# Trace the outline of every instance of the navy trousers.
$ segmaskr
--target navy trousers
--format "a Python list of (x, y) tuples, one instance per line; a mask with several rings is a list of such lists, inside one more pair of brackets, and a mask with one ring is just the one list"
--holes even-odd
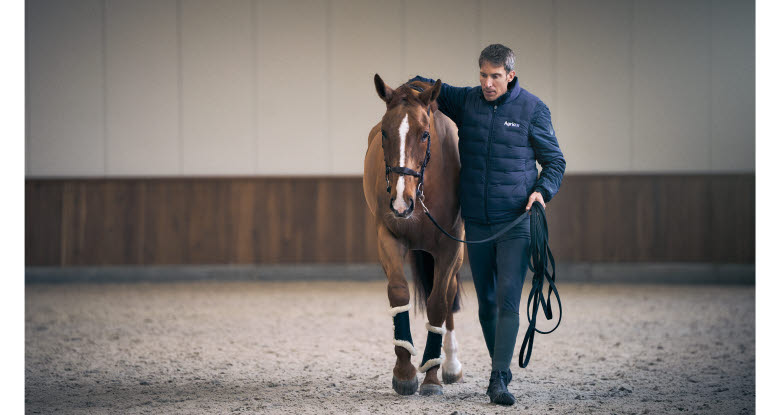
[[(502, 361), (511, 360), (517, 331), (522, 289), (528, 268), (528, 252), (530, 244), (530, 220), (525, 220), (493, 241), (481, 244), (467, 244), (469, 259), (479, 306), (479, 317), (489, 354), (494, 357), (494, 344), (503, 345), (503, 352)], [(485, 239), (505, 227), (508, 223), (488, 225), (469, 222), (465, 222), (466, 239), (471, 240)], [(498, 331), (506, 338), (496, 341), (497, 323), (499, 323)], [(496, 366), (504, 366), (498, 362)]]
[[(467, 244), (469, 259), (475, 287), (478, 297), (480, 317), (494, 315), (500, 310), (507, 310), (519, 313), (519, 309), (522, 289), (528, 267), (528, 251), (530, 244), (530, 221), (524, 219), (521, 223), (511, 229), (494, 241), (481, 244)], [(503, 228), (507, 223), (488, 225), (465, 222), (466, 240), (478, 240), (486, 238)]]

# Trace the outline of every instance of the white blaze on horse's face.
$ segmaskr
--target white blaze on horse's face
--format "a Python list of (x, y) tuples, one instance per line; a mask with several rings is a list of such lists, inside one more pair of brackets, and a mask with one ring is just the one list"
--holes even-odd
[[(405, 154), (406, 138), (409, 130), (408, 115), (406, 112), (399, 127), (399, 140), (400, 138), (399, 147), (400, 152), (399, 161), (399, 167), (405, 167)], [(399, 175), (396, 187), (397, 195), (393, 205), (395, 209), (401, 212), (405, 211), (409, 206), (404, 200), (403, 194), (405, 187), (405, 176)]]

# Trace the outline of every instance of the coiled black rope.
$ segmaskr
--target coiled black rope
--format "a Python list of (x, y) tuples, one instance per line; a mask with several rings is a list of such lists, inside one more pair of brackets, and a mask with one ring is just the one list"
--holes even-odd
[[(519, 357), (519, 366), (524, 369), (530, 361), (534, 340), (535, 333), (547, 334), (553, 332), (559, 325), (562, 319), (562, 307), (560, 297), (555, 285), (555, 261), (548, 244), (548, 230), (543, 206), (538, 202), (534, 202), (531, 208), (531, 224), (530, 228), (531, 236), (531, 242), (529, 250), (529, 268), (534, 274), (532, 280), (532, 288), (529, 295), (526, 309), (529, 325), (521, 346)], [(544, 305), (543, 310), (547, 320), (552, 320), (551, 295), (554, 291), (558, 303), (559, 315), (558, 321), (554, 328), (545, 332), (536, 329), (536, 319), (540, 305)], [(545, 280), (549, 283), (549, 288), (547, 299), (544, 298), (543, 289)], [(550, 275), (547, 262), (551, 263), (552, 271)]]

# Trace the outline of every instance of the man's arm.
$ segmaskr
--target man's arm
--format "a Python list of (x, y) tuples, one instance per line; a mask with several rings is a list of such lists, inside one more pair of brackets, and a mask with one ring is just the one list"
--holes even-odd
[(558, 191), (565, 171), (566, 162), (561, 151), (551, 123), (551, 115), (549, 109), (543, 102), (539, 102), (535, 110), (529, 135), (534, 151), (536, 159), (542, 167), (541, 173), (534, 187), (534, 192), (539, 192), (543, 196), (544, 202), (549, 202)]
[[(440, 93), (437, 98), (438, 108), (441, 112), (447, 116), (459, 126), (461, 125), (461, 118), (467, 93), (473, 88), (469, 87), (454, 87), (443, 82)], [(407, 82), (420, 81), (434, 84), (434, 80), (420, 76), (416, 76)]]

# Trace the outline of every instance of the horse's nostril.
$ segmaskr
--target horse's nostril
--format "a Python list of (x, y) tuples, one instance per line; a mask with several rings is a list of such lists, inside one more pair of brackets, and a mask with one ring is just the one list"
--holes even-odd
[(400, 212), (395, 208), (393, 204), (394, 200), (394, 198), (391, 198), (390, 201), (390, 208), (395, 214), (399, 216), (400, 214)]
[(410, 198), (410, 205), (406, 211), (405, 213), (406, 215), (411, 213), (413, 211), (414, 207), (414, 202), (413, 198)]

